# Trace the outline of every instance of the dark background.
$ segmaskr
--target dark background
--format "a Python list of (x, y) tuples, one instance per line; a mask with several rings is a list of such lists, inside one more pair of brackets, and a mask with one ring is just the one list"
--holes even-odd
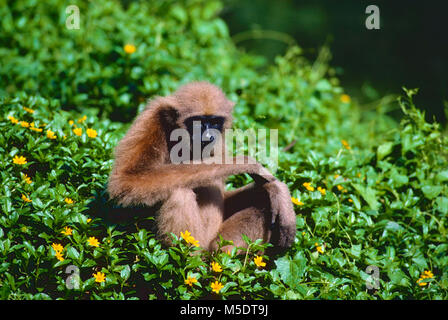
[[(446, 1), (387, 0), (379, 1), (347, 0), (263, 0), (241, 1), (227, 0), (221, 16), (228, 24), (232, 36), (237, 36), (243, 32), (255, 29), (271, 30), (281, 32), (293, 37), (311, 60), (315, 59), (319, 48), (327, 44), (333, 57), (330, 63), (337, 71), (342, 85), (348, 93), (362, 103), (368, 103), (389, 94), (402, 94), (402, 87), (421, 89), (415, 99), (416, 105), (425, 110), (428, 121), (435, 117), (439, 122), (447, 123), (443, 105), (448, 99), (448, 13)], [(247, 39), (236, 44), (248, 51), (263, 55), (271, 62), (277, 54), (283, 54), (288, 46), (284, 41), (268, 39)], [(381, 30), (366, 30), (365, 21), (368, 16), (365, 12), (366, 7), (372, 3), (380, 8)]]

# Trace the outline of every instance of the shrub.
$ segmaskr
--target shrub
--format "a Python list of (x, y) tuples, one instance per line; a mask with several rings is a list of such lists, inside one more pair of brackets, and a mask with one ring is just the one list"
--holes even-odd
[[(207, 79), (234, 88), (240, 84), (231, 79), (253, 75), (249, 67), (255, 65), (259, 59), (250, 59), (236, 50), (229, 37), (226, 24), (215, 15), (222, 6), (220, 2), (191, 0), (177, 1), (135, 1), (126, 6), (119, 1), (77, 2), (80, 12), (80, 30), (66, 28), (65, 23), (69, 16), (66, 12), (67, 2), (60, 0), (41, 2), (30, 0), (21, 0), (11, 3), (1, 2), (2, 32), (0, 36), (0, 58), (2, 62), (0, 69), (0, 96), (14, 95), (18, 90), (59, 99), (64, 109), (88, 107), (98, 108), (102, 116), (121, 121), (130, 121), (135, 114), (138, 106), (143, 107), (147, 98), (156, 94), (167, 94), (181, 83), (195, 79)], [(137, 50), (133, 53), (127, 53), (124, 49), (127, 44), (133, 44)]]
[[(128, 7), (115, 0), (79, 5), (88, 32), (82, 34), (59, 27), (66, 22), (63, 1), (50, 1), (45, 5), (31, 1), (18, 1), (9, 6), (0, 6), (5, 32), (0, 36), (1, 80), (4, 97), (0, 102), (0, 162), (1, 170), (0, 207), (0, 299), (54, 299), (58, 298), (109, 299), (195, 299), (212, 297), (254, 299), (447, 299), (448, 273), (447, 241), (448, 187), (447, 142), (438, 125), (427, 123), (411, 101), (416, 90), (405, 90), (405, 97), (399, 100), (404, 116), (399, 124), (380, 111), (388, 106), (380, 105), (377, 111), (365, 112), (342, 90), (326, 62), (326, 49), (312, 65), (302, 57), (300, 47), (292, 48), (272, 66), (258, 70), (259, 59), (237, 51), (231, 43), (225, 25), (213, 16), (221, 5), (216, 2), (187, 1), (179, 3), (131, 2)], [(165, 94), (191, 79), (206, 79), (221, 85), (237, 104), (234, 111), (236, 128), (279, 128), (279, 169), (275, 174), (289, 185), (297, 215), (297, 233), (294, 246), (282, 255), (256, 257), (267, 246), (256, 241), (241, 256), (235, 252), (199, 253), (186, 235), (173, 235), (173, 247), (163, 247), (146, 226), (154, 218), (137, 216), (130, 225), (116, 224), (93, 214), (89, 207), (93, 197), (104, 189), (112, 162), (113, 148), (126, 131), (128, 124), (111, 121), (117, 114), (130, 119), (147, 97)], [(379, 290), (366, 290), (366, 284), (372, 284), (368, 266), (378, 267)], [(228, 188), (238, 187), (250, 180), (245, 175), (229, 179)], [(125, 54), (123, 45), (133, 42), (138, 50), (130, 55)], [(79, 271), (80, 281), (78, 289), (71, 281)]]

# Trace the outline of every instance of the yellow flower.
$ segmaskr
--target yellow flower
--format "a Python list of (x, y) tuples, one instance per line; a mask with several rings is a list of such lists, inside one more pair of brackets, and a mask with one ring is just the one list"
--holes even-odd
[(185, 232), (181, 232), (181, 236), (184, 240), (188, 241), (187, 240), (191, 235), (191, 234), (187, 229)]
[(130, 44), (126, 44), (124, 47), (124, 51), (128, 54), (131, 54), (135, 52), (136, 51), (136, 47), (134, 45)]
[(434, 276), (434, 274), (430, 271), (424, 271), (423, 275), (421, 276), (424, 278), (433, 278)]
[(317, 190), (323, 195), (327, 194), (326, 193), (326, 189), (324, 188), (318, 187)]
[(429, 285), (428, 284), (428, 282), (423, 281), (423, 280), (427, 279), (423, 277), (419, 277), (421, 278), (417, 280), (417, 284), (421, 287)]
[(89, 218), (85, 221), (88, 223), (89, 223), (93, 220), (90, 218)]
[(23, 179), (27, 184), (31, 184), (32, 182), (31, 178), (26, 174), (23, 174), (22, 179), (23, 177)]
[(211, 265), (213, 271), (216, 272), (222, 272), (222, 267), (218, 264), (220, 263), (212, 262)]
[(184, 234), (182, 231), (181, 233), (181, 237), (189, 244), (191, 244), (197, 247), (199, 246), (199, 244), (198, 240), (195, 239), (187, 229)]
[(187, 277), (189, 278), (185, 279), (185, 284), (190, 286), (194, 286), (192, 285), (197, 282), (197, 279), (194, 277)]
[(309, 191), (314, 191), (314, 187), (312, 187), (310, 182), (307, 182), (303, 183), (303, 186)]
[(67, 236), (72, 235), (72, 231), (73, 231), (70, 227), (66, 226), (62, 232), (61, 230), (61, 233)]
[(316, 249), (319, 253), (323, 254), (324, 252), (323, 247), (318, 245), (318, 243), (315, 243)]
[(350, 147), (347, 141), (345, 140), (341, 140), (341, 142), (345, 149), (346, 148), (348, 151), (350, 148)]
[(429, 283), (425, 282), (422, 282), (424, 279), (421, 278), (417, 280), (418, 285), (421, 286), (425, 286)]
[(22, 200), (26, 202), (31, 202), (33, 201), (26, 196), (27, 195), (22, 194), (21, 197)]
[(420, 277), (417, 281), (417, 284), (420, 286), (424, 286), (428, 285), (428, 282), (422, 281), (425, 279), (429, 279), (434, 277), (434, 275), (431, 270), (430, 272), (428, 269), (428, 271), (424, 271)]
[(62, 252), (57, 251), (55, 254), (56, 258), (60, 261), (64, 261), (64, 256), (63, 258)]
[(305, 204), (296, 198), (292, 197), (291, 200), (294, 204), (301, 206)]
[(81, 136), (82, 134), (82, 128), (76, 128), (74, 129), (73, 130), (74, 134), (78, 136)]
[(43, 129), (32, 126), (28, 129), (35, 131), (36, 132), (42, 132), (43, 130)]
[(337, 185), (337, 189), (340, 191), (342, 191), (344, 189), (341, 185)]
[(345, 94), (343, 94), (342, 96), (341, 94), (340, 100), (341, 102), (346, 103), (350, 103), (351, 99), (349, 95)]
[(335, 174), (334, 177), (334, 179), (337, 179), (340, 175), (339, 174)]
[(53, 243), (52, 246), (52, 247), (56, 253), (60, 252), (59, 253), (63, 251), (64, 247), (60, 244)]
[(216, 282), (212, 283), (211, 284), (212, 291), (218, 294), (220, 290), (224, 287), (221, 282), (215, 281)]
[(74, 123), (74, 121), (73, 120), (69, 120), (69, 124), (71, 127)]
[(97, 137), (97, 131), (93, 129), (91, 129), (90, 128), (86, 130), (86, 133), (88, 137), (93, 138)]
[(347, 200), (352, 203), (354, 201), (350, 198)]
[(261, 260), (264, 259), (260, 256), (256, 256), (254, 259), (255, 264), (259, 267), (265, 267), (266, 265), (266, 263)]
[(26, 107), (24, 106), (23, 105), (23, 109), (27, 112), (32, 114), (33, 112), (34, 114), (34, 110)]
[(196, 247), (199, 247), (199, 241), (197, 240), (193, 237), (189, 237), (187, 242), (191, 244)]
[(85, 114), (82, 118), (78, 119), (78, 123), (83, 123), (87, 118), (87, 117)]
[(56, 139), (56, 136), (53, 131), (49, 130), (47, 130), (47, 137), (50, 139)]
[(105, 278), (105, 274), (101, 272), (97, 272), (96, 275), (94, 272), (93, 277), (95, 278), (95, 282), (96, 282), (100, 283), (105, 282), (106, 276)]
[(24, 121), (20, 121), (20, 125), (23, 127), (29, 128), (28, 127), (30, 126), (28, 122)]
[(8, 119), (14, 124), (18, 124), (19, 122), (20, 121), (12, 116), (8, 116)]
[(97, 239), (94, 237), (89, 237), (87, 241), (90, 246), (99, 247), (99, 243), (98, 239)]
[(16, 164), (22, 165), (27, 163), (27, 162), (26, 158), (22, 156), (18, 156), (16, 155), (13, 159), (13, 163)]
[(73, 200), (70, 198), (65, 198), (64, 201), (68, 204), (73, 204)]

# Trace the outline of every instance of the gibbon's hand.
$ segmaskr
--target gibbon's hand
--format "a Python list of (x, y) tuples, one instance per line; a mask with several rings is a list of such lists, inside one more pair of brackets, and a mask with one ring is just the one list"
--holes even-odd
[(263, 186), (268, 192), (270, 199), (272, 216), (271, 225), (273, 229), (278, 227), (279, 237), (277, 245), (281, 247), (289, 247), (294, 242), (296, 231), (296, 218), (292, 203), (290, 194), (287, 185), (277, 179), (268, 183)]

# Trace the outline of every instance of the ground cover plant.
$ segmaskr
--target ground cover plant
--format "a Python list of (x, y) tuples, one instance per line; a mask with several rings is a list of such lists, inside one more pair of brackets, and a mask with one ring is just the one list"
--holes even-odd
[[(160, 2), (99, 1), (79, 4), (82, 22), (79, 31), (65, 28), (66, 2), (57, 0), (39, 2), (27, 0), (0, 5), (1, 26), (0, 39), (0, 170), (0, 299), (199, 299), (203, 298), (238, 299), (448, 299), (447, 217), (448, 213), (448, 167), (446, 138), (437, 123), (427, 123), (412, 101), (418, 90), (404, 88), (397, 105), (402, 109), (403, 119), (397, 121), (386, 116), (391, 106), (380, 101), (368, 112), (343, 90), (328, 63), (329, 52), (324, 48), (314, 62), (306, 61), (299, 46), (291, 48), (270, 67), (261, 58), (238, 51), (233, 45), (225, 24), (216, 16), (223, 4), (216, 1), (177, 1)], [(89, 210), (92, 198), (103, 192), (113, 160), (113, 149), (147, 98), (168, 93), (190, 80), (208, 80), (221, 86), (231, 99), (237, 102), (234, 113), (235, 128), (270, 128), (279, 130), (279, 167), (275, 175), (289, 186), (297, 215), (297, 233), (294, 246), (280, 255), (267, 256), (260, 253), (265, 244), (251, 242), (248, 250), (239, 256), (236, 252), (202, 253), (189, 230), (174, 237), (173, 247), (163, 248), (146, 226), (153, 218), (137, 216), (128, 226), (113, 223)], [(238, 187), (250, 180), (246, 175), (229, 179), (228, 188)], [(377, 277), (368, 270), (378, 270)]]

